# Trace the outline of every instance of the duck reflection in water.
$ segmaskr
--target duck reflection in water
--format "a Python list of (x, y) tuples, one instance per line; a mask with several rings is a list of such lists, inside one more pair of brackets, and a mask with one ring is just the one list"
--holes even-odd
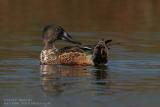
[(74, 86), (77, 85), (77, 84), (82, 82), (82, 78), (78, 78), (81, 77), (86, 77), (90, 75), (91, 74), (87, 72), (85, 67), (79, 66), (81, 67), (76, 66), (72, 66), (56, 65), (41, 65), (40, 68), (41, 66), (40, 72), (41, 70), (41, 83), (43, 91), (48, 95), (59, 95), (65, 91), (65, 92), (67, 91), (68, 92), (72, 92)]
[(107, 94), (108, 95), (113, 94), (113, 90), (111, 88), (112, 83), (109, 75), (109, 68), (107, 66), (103, 65), (99, 66), (95, 66), (94, 75), (95, 83), (94, 81), (95, 84), (94, 85), (96, 86), (95, 91), (95, 93), (99, 95), (103, 95)]
[(102, 66), (95, 66), (95, 70), (94, 74), (97, 80), (100, 80), (107, 79), (108, 73), (108, 67), (104, 65), (100, 65)]
[[(41, 65), (41, 82), (42, 88), (46, 95), (49, 96), (56, 95), (58, 96), (64, 94), (69, 94), (74, 95), (74, 93), (84, 93), (88, 94), (92, 93), (99, 94), (109, 94), (111, 93), (110, 88), (111, 83), (108, 75), (108, 68), (105, 66), (97, 66), (92, 68), (88, 67), (78, 66), (73, 66), (55, 65)], [(91, 72), (91, 69), (95, 69), (93, 70)]]

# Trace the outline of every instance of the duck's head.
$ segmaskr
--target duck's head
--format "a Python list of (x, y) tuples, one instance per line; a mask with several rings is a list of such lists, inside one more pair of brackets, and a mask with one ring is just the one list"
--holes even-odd
[(113, 40), (105, 40), (103, 39), (99, 41), (95, 46), (93, 50), (93, 61), (95, 65), (101, 65), (102, 63), (102, 65), (107, 63), (108, 59), (108, 49), (109, 49), (107, 45), (108, 43), (112, 41)]
[(80, 42), (76, 41), (74, 41), (72, 37), (66, 32), (65, 31), (61, 26), (55, 25), (48, 25), (44, 27), (42, 36), (43, 38), (44, 43), (47, 45), (48, 45), (48, 47), (52, 46), (54, 42), (58, 40), (62, 40), (75, 44), (82, 44)]

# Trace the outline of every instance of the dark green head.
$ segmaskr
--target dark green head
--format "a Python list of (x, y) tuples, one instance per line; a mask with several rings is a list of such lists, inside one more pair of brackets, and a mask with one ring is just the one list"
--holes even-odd
[(74, 41), (70, 35), (66, 32), (65, 31), (61, 26), (55, 25), (48, 25), (44, 27), (42, 36), (43, 38), (44, 43), (50, 45), (52, 45), (55, 41), (59, 40), (63, 40), (71, 43), (78, 44), (82, 44), (80, 42)]

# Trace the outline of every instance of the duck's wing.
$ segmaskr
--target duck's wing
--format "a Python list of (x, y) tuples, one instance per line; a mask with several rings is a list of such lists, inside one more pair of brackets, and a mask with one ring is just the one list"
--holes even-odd
[(61, 64), (70, 65), (93, 65), (92, 59), (88, 56), (91, 55), (87, 53), (84, 49), (83, 47), (83, 49), (77, 46), (66, 46), (68, 47), (61, 48), (59, 51), (59, 60)]
[(78, 45), (80, 46), (76, 46), (78, 47), (85, 51), (86, 50), (92, 50), (94, 47), (94, 45)]
[(72, 52), (77, 52), (84, 53), (84, 50), (80, 48), (77, 46), (67, 46), (65, 47), (64, 47), (60, 49), (59, 48), (59, 53)]
[(75, 46), (67, 46), (60, 49), (59, 50), (60, 53), (67, 52), (76, 52), (87, 53), (91, 54), (93, 49), (95, 46), (96, 45), (79, 45)]

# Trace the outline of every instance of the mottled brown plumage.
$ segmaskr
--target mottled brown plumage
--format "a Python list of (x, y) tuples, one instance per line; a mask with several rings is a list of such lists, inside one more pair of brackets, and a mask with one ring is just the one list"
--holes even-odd
[[(66, 33), (62, 27), (54, 25), (49, 25), (44, 28), (43, 33), (44, 48), (41, 52), (40, 57), (40, 64), (45, 65), (55, 64), (74, 65), (95, 65), (106, 64), (108, 60), (108, 48), (107, 44), (112, 41), (110, 40), (106, 40), (108, 41), (102, 40), (101, 40), (95, 45), (90, 46), (92, 47), (87, 47), (87, 48), (82, 45), (79, 45), (82, 43), (73, 40), (71, 36), (67, 33)], [(58, 50), (55, 46), (54, 43), (56, 40), (65, 40), (72, 43), (76, 44), (80, 44), (76, 46), (65, 47), (61, 49)], [(90, 53), (86, 52), (86, 50), (88, 51), (89, 49)]]
[(60, 64), (71, 65), (93, 65), (92, 58), (91, 60), (91, 55), (87, 55), (86, 53), (76, 52), (66, 52), (60, 55), (59, 56), (59, 60)]
[(63, 50), (63, 52), (57, 52), (53, 49), (42, 50), (40, 57), (40, 63), (45, 65), (56, 64), (72, 65), (93, 65), (93, 64), (92, 60), (91, 55), (88, 55), (80, 49), (79, 50), (74, 47), (70, 49)]

